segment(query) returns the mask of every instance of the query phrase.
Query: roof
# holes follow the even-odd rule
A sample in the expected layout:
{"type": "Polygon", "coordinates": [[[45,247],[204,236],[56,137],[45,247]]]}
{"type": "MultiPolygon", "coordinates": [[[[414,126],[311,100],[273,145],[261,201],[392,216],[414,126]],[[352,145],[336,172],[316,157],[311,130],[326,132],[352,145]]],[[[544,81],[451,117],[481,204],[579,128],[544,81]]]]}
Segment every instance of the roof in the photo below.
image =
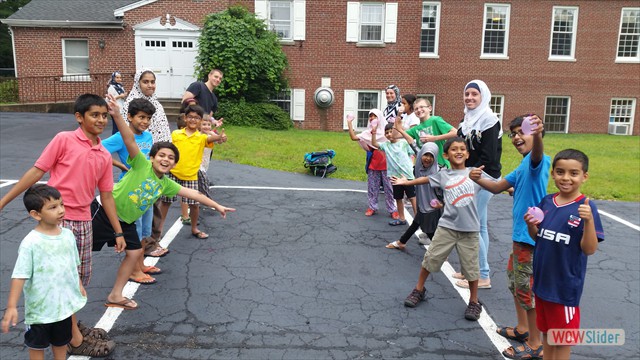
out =
{"type": "Polygon", "coordinates": [[[138,2],[138,0],[32,0],[18,11],[10,16],[2,22],[10,26],[37,26],[60,27],[122,27],[122,20],[115,17],[114,12],[115,10],[138,2]]]}

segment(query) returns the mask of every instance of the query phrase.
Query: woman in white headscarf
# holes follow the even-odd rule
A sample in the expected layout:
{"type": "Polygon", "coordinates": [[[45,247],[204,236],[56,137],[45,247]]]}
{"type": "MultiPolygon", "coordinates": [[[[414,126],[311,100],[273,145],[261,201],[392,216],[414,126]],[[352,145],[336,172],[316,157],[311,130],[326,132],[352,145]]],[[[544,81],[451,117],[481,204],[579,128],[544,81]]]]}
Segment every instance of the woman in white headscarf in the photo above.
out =
{"type": "Polygon", "coordinates": [[[165,112],[162,106],[158,100],[155,92],[156,88],[156,77],[152,70],[146,69],[141,69],[135,74],[133,87],[121,111],[123,118],[127,120],[127,113],[130,101],[139,98],[143,98],[151,102],[155,108],[155,112],[152,117],[148,131],[152,134],[154,143],[162,141],[171,142],[171,132],[165,112]]]}
{"type": "MultiPolygon", "coordinates": [[[[491,93],[487,85],[481,80],[473,80],[465,86],[463,96],[465,107],[464,111],[465,115],[463,120],[459,126],[458,135],[465,138],[469,153],[469,157],[466,162],[466,167],[477,167],[484,166],[484,172],[496,179],[500,178],[501,174],[502,131],[500,121],[490,108],[491,93]]],[[[490,270],[488,260],[489,237],[487,223],[487,213],[489,201],[494,194],[482,188],[477,195],[476,199],[478,214],[480,221],[480,244],[479,255],[480,277],[477,288],[490,288],[490,270]]],[[[468,281],[460,280],[455,284],[461,287],[468,288],[468,281]]],[[[463,279],[462,273],[455,273],[454,278],[463,279]]]]}

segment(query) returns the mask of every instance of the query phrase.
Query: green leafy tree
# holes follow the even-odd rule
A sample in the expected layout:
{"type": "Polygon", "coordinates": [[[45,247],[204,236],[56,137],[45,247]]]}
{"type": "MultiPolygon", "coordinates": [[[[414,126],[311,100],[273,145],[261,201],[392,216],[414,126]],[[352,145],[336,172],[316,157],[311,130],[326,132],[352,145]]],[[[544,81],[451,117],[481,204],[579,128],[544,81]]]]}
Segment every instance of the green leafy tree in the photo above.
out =
{"type": "MultiPolygon", "coordinates": [[[[8,27],[4,24],[0,24],[0,68],[14,68],[14,63],[11,38],[8,27]]],[[[5,19],[17,11],[23,6],[30,2],[30,0],[8,0],[4,1],[0,1],[0,19],[5,19]]]]}
{"type": "Polygon", "coordinates": [[[245,99],[249,102],[258,102],[265,101],[275,95],[282,89],[287,87],[284,71],[287,67],[287,59],[274,32],[268,30],[263,20],[259,19],[245,8],[240,6],[234,6],[220,13],[208,14],[199,41],[199,49],[196,68],[196,76],[205,80],[210,69],[219,68],[224,72],[224,79],[221,85],[215,90],[222,98],[238,99],[245,99]]]}

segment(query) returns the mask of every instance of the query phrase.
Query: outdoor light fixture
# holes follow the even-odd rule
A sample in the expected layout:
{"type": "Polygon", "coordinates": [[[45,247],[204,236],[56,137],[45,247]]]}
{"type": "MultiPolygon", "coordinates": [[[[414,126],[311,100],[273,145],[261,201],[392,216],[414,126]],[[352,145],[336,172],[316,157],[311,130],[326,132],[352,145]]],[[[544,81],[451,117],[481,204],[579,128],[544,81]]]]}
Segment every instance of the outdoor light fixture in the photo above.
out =
{"type": "Polygon", "coordinates": [[[104,49],[106,45],[106,43],[104,39],[100,39],[98,42],[98,45],[100,49],[104,49]]]}
{"type": "Polygon", "coordinates": [[[322,108],[326,108],[332,105],[334,101],[334,94],[331,88],[327,87],[320,87],[315,91],[314,98],[316,105],[322,108]]]}

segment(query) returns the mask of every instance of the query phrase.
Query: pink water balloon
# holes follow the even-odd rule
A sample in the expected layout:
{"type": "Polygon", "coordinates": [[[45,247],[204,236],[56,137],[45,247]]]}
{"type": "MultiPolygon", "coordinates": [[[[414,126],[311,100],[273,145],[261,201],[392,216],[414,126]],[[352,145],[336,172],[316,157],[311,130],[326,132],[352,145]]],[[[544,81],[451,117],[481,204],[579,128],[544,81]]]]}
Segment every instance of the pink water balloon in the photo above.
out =
{"type": "Polygon", "coordinates": [[[521,126],[521,130],[524,135],[530,135],[537,127],[537,125],[533,125],[531,122],[532,117],[525,117],[522,122],[521,126]]]}
{"type": "Polygon", "coordinates": [[[432,199],[430,202],[431,207],[435,208],[442,205],[442,203],[437,199],[432,199]]]}
{"type": "Polygon", "coordinates": [[[532,216],[536,221],[541,222],[542,222],[544,218],[544,214],[542,210],[540,208],[536,207],[529,207],[527,213],[528,214],[532,216]]]}

